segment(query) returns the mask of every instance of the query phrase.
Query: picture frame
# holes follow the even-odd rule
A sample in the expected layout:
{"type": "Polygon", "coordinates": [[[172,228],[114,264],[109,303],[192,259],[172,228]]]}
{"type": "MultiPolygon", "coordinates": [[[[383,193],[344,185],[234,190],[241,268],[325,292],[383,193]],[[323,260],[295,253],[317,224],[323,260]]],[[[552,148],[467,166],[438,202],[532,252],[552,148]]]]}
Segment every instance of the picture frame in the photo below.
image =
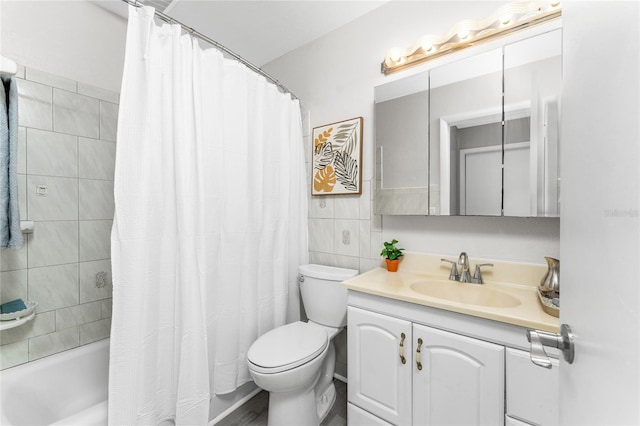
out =
{"type": "Polygon", "coordinates": [[[312,196],[335,195],[358,195],[362,193],[362,148],[363,116],[353,118],[320,126],[313,128],[312,137],[312,196]]]}

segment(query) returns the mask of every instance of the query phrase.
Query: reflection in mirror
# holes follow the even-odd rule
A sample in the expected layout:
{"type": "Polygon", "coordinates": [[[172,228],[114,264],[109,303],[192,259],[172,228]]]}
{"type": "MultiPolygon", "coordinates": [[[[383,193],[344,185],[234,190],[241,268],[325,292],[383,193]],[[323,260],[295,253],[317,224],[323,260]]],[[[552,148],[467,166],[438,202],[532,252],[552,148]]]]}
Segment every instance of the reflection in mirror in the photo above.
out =
{"type": "Polygon", "coordinates": [[[428,215],[429,180],[428,159],[428,107],[429,103],[428,86],[428,73],[424,73],[376,87],[375,92],[376,171],[375,210],[377,214],[396,215],[428,215]]]}
{"type": "MultiPolygon", "coordinates": [[[[505,144],[504,171],[504,216],[524,216],[555,217],[559,216],[560,191],[559,146],[559,103],[562,77],[561,38],[561,30],[559,29],[504,46],[504,67],[505,109],[518,105],[527,104],[530,112],[530,127],[526,145],[515,151],[507,150],[505,144]]],[[[521,130],[511,122],[507,121],[505,125],[505,135],[506,141],[516,136],[521,130]]]]}
{"type": "Polygon", "coordinates": [[[431,182],[430,209],[435,215],[492,215],[497,216],[501,215],[502,183],[502,95],[502,49],[491,51],[441,66],[430,71],[430,176],[431,182]]]}

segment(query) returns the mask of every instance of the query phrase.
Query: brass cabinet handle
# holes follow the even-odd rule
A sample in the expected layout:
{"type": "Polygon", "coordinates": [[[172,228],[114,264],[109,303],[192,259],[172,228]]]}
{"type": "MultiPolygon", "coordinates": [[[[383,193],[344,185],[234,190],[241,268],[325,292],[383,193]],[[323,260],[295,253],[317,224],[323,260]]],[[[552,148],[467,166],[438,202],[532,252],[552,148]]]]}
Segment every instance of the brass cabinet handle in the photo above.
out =
{"type": "Polygon", "coordinates": [[[399,351],[400,359],[402,364],[406,364],[406,359],[404,355],[404,342],[406,337],[405,333],[401,333],[401,339],[399,347],[399,351]]]}
{"type": "Polygon", "coordinates": [[[416,352],[416,360],[417,368],[420,372],[422,370],[421,355],[421,347],[423,343],[423,341],[420,337],[418,340],[418,344],[416,352]]]}

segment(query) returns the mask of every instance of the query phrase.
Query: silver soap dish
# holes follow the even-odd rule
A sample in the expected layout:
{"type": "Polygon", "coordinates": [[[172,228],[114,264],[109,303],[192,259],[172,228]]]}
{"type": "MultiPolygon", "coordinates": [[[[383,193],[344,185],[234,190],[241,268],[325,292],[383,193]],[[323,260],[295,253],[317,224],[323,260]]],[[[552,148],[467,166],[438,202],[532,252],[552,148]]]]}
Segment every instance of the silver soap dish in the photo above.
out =
{"type": "Polygon", "coordinates": [[[559,301],[558,297],[552,298],[545,295],[540,288],[537,289],[538,297],[543,309],[546,313],[555,317],[559,317],[559,301]],[[558,304],[554,303],[554,301],[558,301],[558,304]]]}

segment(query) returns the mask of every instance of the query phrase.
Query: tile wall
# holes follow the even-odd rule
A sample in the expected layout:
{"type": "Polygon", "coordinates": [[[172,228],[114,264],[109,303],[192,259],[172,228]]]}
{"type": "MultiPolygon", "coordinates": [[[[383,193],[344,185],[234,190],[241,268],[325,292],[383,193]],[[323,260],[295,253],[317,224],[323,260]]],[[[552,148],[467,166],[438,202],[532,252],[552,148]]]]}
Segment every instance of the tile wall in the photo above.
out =
{"type": "Polygon", "coordinates": [[[19,196],[21,219],[35,221],[35,233],[28,235],[22,250],[0,250],[0,303],[19,298],[38,302],[37,314],[34,320],[22,326],[0,332],[0,368],[3,369],[105,338],[110,335],[111,315],[111,290],[110,235],[114,208],[113,185],[119,94],[30,68],[21,67],[18,74],[19,106],[19,196]]]}
{"type": "MultiPolygon", "coordinates": [[[[312,133],[310,113],[303,105],[303,139],[305,148],[309,202],[308,224],[309,230],[309,263],[354,269],[362,273],[380,266],[380,252],[382,248],[382,216],[373,213],[373,190],[375,183],[374,179],[362,181],[362,195],[311,196],[312,170],[311,159],[312,133]]],[[[347,377],[346,329],[334,338],[336,350],[336,375],[347,377]]]]}

